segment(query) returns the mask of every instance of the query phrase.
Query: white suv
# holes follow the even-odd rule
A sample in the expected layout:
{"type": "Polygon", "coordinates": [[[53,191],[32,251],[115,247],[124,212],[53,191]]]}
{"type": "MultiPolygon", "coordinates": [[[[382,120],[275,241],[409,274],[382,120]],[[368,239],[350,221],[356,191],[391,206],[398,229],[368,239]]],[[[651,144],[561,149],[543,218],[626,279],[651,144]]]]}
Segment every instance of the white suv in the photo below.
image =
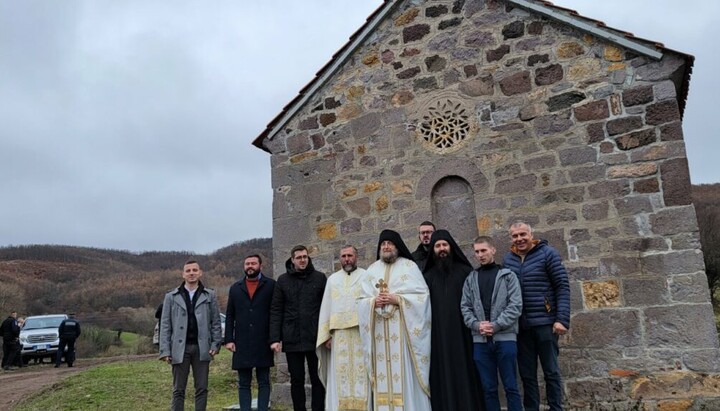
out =
{"type": "Polygon", "coordinates": [[[33,316],[27,317],[24,325],[20,332],[20,342],[22,345],[22,359],[26,365],[31,358],[37,358],[41,360],[48,357],[52,363],[55,359],[59,344],[58,328],[63,320],[69,317],[64,314],[50,315],[33,316]]]}

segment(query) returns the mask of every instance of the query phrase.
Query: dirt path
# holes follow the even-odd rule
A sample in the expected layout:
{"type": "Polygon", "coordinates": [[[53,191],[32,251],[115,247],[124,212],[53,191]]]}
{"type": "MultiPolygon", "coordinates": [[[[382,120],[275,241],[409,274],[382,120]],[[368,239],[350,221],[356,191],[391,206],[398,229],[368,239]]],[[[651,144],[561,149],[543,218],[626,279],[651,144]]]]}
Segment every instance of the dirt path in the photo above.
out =
{"type": "Polygon", "coordinates": [[[0,371],[0,410],[11,410],[21,399],[58,383],[69,376],[98,365],[120,361],[135,360],[141,360],[155,358],[155,354],[144,355],[124,356],[103,358],[81,359],[77,360],[74,367],[70,368],[64,364],[57,369],[51,364],[30,364],[26,367],[10,371],[0,371]]]}

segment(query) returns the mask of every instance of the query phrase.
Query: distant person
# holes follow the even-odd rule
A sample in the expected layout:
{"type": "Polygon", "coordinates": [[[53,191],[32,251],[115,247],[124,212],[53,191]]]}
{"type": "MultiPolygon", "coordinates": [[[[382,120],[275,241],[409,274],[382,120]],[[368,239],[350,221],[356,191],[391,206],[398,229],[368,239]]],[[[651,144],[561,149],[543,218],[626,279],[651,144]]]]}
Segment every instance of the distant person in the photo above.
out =
{"type": "Polygon", "coordinates": [[[421,271],[423,271],[430,252],[432,251],[430,247],[431,236],[436,229],[435,225],[429,221],[423,221],[418,228],[418,237],[420,242],[416,250],[412,254],[412,258],[417,264],[421,271]]]}
{"type": "Polygon", "coordinates": [[[551,411],[562,410],[563,390],[558,358],[559,354],[558,337],[566,333],[570,326],[570,292],[568,275],[565,269],[559,252],[548,244],[547,240],[535,240],[531,226],[525,222],[519,221],[510,225],[509,232],[512,242],[511,251],[504,256],[503,266],[518,274],[521,286],[523,306],[517,343],[518,349],[518,367],[523,386],[523,403],[525,411],[536,411],[540,409],[540,398],[537,374],[538,359],[544,374],[547,403],[551,411]]]}
{"type": "Polygon", "coordinates": [[[6,371],[8,371],[14,367],[15,359],[17,351],[16,344],[19,344],[19,328],[17,322],[17,312],[13,310],[7,318],[0,325],[0,333],[2,334],[3,342],[3,349],[2,368],[6,371]]]}
{"type": "Polygon", "coordinates": [[[195,387],[195,411],[205,411],[207,403],[209,367],[210,362],[219,351],[222,338],[221,331],[221,322],[218,301],[213,289],[205,288],[200,279],[203,273],[197,261],[189,260],[183,266],[182,275],[184,282],[179,287],[168,292],[164,297],[160,330],[160,359],[172,365],[173,383],[172,411],[184,411],[185,394],[189,372],[192,367],[195,387]]]}
{"type": "Polygon", "coordinates": [[[232,360],[232,369],[238,372],[238,397],[241,411],[250,411],[252,400],[251,385],[253,367],[257,378],[258,392],[257,411],[268,411],[271,390],[270,375],[270,367],[274,366],[274,355],[269,345],[269,334],[270,308],[276,281],[261,274],[262,260],[259,255],[253,254],[244,258],[244,277],[231,286],[229,291],[226,314],[225,347],[233,353],[232,360]]]}
{"type": "Polygon", "coordinates": [[[473,357],[480,376],[487,411],[501,411],[498,392],[498,371],[504,387],[508,411],[522,411],[523,407],[518,388],[516,372],[517,346],[516,341],[519,328],[519,318],[522,311],[522,297],[519,281],[515,273],[495,263],[496,249],[492,237],[482,236],[475,239],[473,246],[475,258],[480,265],[470,273],[464,284],[461,306],[465,324],[472,331],[474,346],[473,357]]]}
{"type": "Polygon", "coordinates": [[[157,308],[155,313],[156,323],[155,328],[154,326],[153,343],[154,345],[159,346],[159,340],[160,320],[161,320],[163,304],[161,303],[157,308]]]}
{"type": "Polygon", "coordinates": [[[65,356],[65,361],[69,367],[73,367],[75,359],[75,345],[76,339],[80,336],[81,332],[80,323],[75,319],[73,314],[70,314],[68,319],[63,320],[58,328],[59,344],[56,359],[55,368],[59,368],[64,353],[65,356]],[[64,351],[67,347],[67,352],[64,351]]]}
{"type": "Polygon", "coordinates": [[[370,395],[370,381],[365,368],[360,334],[356,301],[361,292],[362,282],[366,274],[364,269],[357,267],[357,249],[351,245],[346,245],[340,249],[341,269],[333,274],[328,279],[320,311],[316,352],[318,356],[320,377],[326,388],[326,409],[330,411],[343,410],[371,410],[369,399],[370,395]]]}
{"type": "Polygon", "coordinates": [[[22,344],[19,340],[19,334],[23,327],[24,327],[25,319],[21,317],[17,319],[18,329],[18,340],[15,345],[16,351],[15,361],[15,365],[21,368],[25,367],[25,363],[22,358],[22,344]]]}
{"type": "Polygon", "coordinates": [[[318,359],[315,349],[317,337],[319,313],[327,280],[326,275],[314,269],[306,247],[299,245],[292,248],[290,257],[286,262],[287,271],[278,278],[271,303],[270,326],[270,337],[271,349],[276,352],[285,351],[291,383],[291,395],[294,411],[306,411],[305,376],[305,363],[307,363],[311,384],[311,405],[313,411],[324,411],[325,391],[318,374],[318,359]]]}

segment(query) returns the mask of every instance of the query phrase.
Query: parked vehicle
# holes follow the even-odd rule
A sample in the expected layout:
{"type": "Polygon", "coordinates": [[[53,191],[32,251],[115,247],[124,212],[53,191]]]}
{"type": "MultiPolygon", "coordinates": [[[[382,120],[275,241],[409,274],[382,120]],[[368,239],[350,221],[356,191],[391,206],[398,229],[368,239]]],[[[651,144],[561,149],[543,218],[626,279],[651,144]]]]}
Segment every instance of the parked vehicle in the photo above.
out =
{"type": "Polygon", "coordinates": [[[26,318],[25,323],[20,332],[20,342],[22,346],[21,352],[23,363],[27,364],[33,358],[38,359],[49,358],[52,363],[55,359],[59,344],[58,328],[63,320],[69,317],[64,314],[32,316],[26,318]]]}

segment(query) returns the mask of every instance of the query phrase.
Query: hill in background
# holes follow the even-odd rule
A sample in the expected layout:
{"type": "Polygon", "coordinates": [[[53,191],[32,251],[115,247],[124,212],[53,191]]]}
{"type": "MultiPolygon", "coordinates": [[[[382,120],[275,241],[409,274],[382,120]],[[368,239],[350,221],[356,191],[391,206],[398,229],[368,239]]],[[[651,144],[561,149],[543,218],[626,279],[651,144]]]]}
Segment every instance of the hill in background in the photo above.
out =
{"type": "Polygon", "coordinates": [[[0,315],[5,316],[12,309],[17,310],[20,316],[60,313],[75,313],[82,322],[115,329],[140,332],[146,334],[151,333],[154,322],[154,313],[166,292],[182,283],[181,272],[183,263],[191,258],[199,261],[204,272],[202,283],[217,291],[223,311],[229,287],[243,275],[243,260],[246,255],[259,253],[263,258],[264,273],[272,277],[272,239],[264,238],[239,242],[206,255],[200,255],[188,252],[154,252],[133,253],[125,251],[66,246],[44,245],[17,246],[0,248],[0,315]]]}
{"type": "MultiPolygon", "coordinates": [[[[272,239],[264,238],[239,242],[206,255],[199,255],[187,252],[155,252],[133,253],[124,251],[65,246],[37,245],[0,248],[0,315],[4,317],[13,308],[22,316],[55,313],[76,313],[81,321],[105,327],[148,334],[153,331],[155,310],[168,290],[181,284],[181,266],[188,258],[199,260],[204,271],[203,283],[217,291],[222,311],[225,307],[228,288],[242,276],[244,255],[259,254],[263,257],[264,273],[272,277],[272,239]]],[[[720,189],[720,184],[692,186],[692,194],[697,213],[709,284],[713,298],[720,287],[720,189]]]]}

